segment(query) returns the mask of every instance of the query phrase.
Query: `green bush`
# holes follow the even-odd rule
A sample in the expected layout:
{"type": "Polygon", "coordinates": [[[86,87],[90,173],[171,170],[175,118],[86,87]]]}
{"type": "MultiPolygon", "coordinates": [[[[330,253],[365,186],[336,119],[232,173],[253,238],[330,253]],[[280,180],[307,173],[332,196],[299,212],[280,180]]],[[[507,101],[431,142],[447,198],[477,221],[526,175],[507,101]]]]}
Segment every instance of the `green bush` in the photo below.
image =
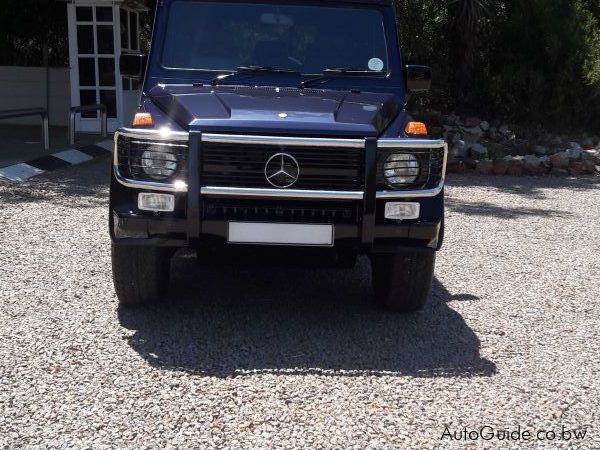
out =
{"type": "Polygon", "coordinates": [[[68,66],[68,60],[67,21],[66,2],[55,0],[2,0],[2,9],[0,15],[0,65],[43,66],[43,47],[48,46],[48,62],[50,66],[68,66]]]}
{"type": "Polygon", "coordinates": [[[555,125],[575,126],[579,125],[590,126],[600,118],[600,107],[598,103],[600,91],[600,78],[598,72],[600,61],[600,32],[597,19],[582,0],[532,0],[526,1],[514,0],[511,4],[507,2],[505,19],[499,25],[499,33],[489,55],[490,76],[482,81],[489,95],[490,103],[502,115],[521,121],[539,121],[555,125]]]}
{"type": "Polygon", "coordinates": [[[405,61],[431,64],[435,70],[434,90],[428,100],[420,96],[417,102],[429,101],[429,106],[454,109],[466,114],[479,114],[494,118],[567,129],[585,129],[600,132],[600,3],[596,0],[450,0],[443,2],[427,0],[396,0],[400,35],[405,61]]]}

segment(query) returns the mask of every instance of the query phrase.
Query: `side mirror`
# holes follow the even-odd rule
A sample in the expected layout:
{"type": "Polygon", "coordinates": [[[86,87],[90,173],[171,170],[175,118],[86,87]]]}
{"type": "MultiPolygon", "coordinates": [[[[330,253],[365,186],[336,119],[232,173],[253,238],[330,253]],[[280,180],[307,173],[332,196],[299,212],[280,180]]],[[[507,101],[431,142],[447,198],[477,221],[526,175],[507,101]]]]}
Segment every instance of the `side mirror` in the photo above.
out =
{"type": "Polygon", "coordinates": [[[137,80],[139,81],[143,79],[145,73],[147,61],[147,55],[139,53],[126,53],[120,55],[120,73],[122,77],[137,80]]]}
{"type": "Polygon", "coordinates": [[[427,66],[413,65],[407,65],[405,68],[405,79],[407,91],[413,92],[428,91],[431,85],[432,73],[431,67],[427,66]]]}

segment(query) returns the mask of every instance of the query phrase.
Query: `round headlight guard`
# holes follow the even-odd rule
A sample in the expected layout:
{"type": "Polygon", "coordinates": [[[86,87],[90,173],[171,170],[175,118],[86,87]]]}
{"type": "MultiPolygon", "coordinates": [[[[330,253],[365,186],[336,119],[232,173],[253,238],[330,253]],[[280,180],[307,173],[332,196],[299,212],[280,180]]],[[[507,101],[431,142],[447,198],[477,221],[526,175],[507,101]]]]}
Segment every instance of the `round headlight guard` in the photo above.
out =
{"type": "Polygon", "coordinates": [[[394,186],[405,185],[413,183],[417,180],[420,170],[420,165],[418,160],[415,155],[408,153],[392,153],[387,158],[383,166],[384,177],[389,185],[394,186]]]}
{"type": "Polygon", "coordinates": [[[144,173],[153,178],[158,179],[165,179],[174,175],[177,169],[177,158],[174,154],[162,151],[152,150],[145,150],[141,156],[141,165],[144,173]]]}

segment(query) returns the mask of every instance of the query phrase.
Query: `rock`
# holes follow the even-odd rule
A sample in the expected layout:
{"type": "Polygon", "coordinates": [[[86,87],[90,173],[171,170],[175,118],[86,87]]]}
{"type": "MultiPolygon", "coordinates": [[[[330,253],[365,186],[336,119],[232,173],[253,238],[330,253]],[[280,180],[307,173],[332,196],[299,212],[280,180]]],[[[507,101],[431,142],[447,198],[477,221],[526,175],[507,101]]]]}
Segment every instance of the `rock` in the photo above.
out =
{"type": "Polygon", "coordinates": [[[544,155],[548,154],[550,150],[548,147],[541,145],[534,145],[531,150],[532,150],[532,152],[538,155],[544,155]]]}
{"type": "Polygon", "coordinates": [[[569,169],[569,173],[574,176],[576,176],[583,175],[586,171],[586,167],[584,163],[580,161],[575,161],[573,162],[572,162],[569,169]]]}
{"type": "Polygon", "coordinates": [[[504,146],[500,144],[496,143],[489,143],[487,146],[487,150],[489,159],[495,160],[498,159],[503,159],[506,154],[504,150],[504,146]]]}
{"type": "Polygon", "coordinates": [[[524,167],[522,166],[517,166],[509,165],[508,169],[507,170],[507,175],[514,176],[523,176],[525,172],[524,167]]]}
{"type": "Polygon", "coordinates": [[[478,126],[474,127],[461,127],[461,131],[463,132],[464,136],[464,140],[471,142],[476,142],[481,138],[483,134],[483,130],[478,126]]]}
{"type": "Polygon", "coordinates": [[[567,176],[569,175],[569,171],[566,169],[553,167],[551,171],[551,174],[555,176],[561,176],[559,177],[567,176]]]}
{"type": "Polygon", "coordinates": [[[551,164],[553,168],[564,169],[568,169],[569,165],[569,161],[570,157],[568,151],[564,151],[551,155],[549,159],[551,164]]]}
{"type": "Polygon", "coordinates": [[[472,170],[475,169],[478,161],[475,159],[468,157],[463,160],[465,167],[472,170]]]}
{"type": "Polygon", "coordinates": [[[480,126],[480,125],[482,121],[481,119],[474,117],[470,117],[465,120],[465,126],[471,128],[480,126]]]}
{"type": "Polygon", "coordinates": [[[488,155],[487,148],[481,144],[477,143],[476,143],[469,145],[469,148],[468,148],[470,156],[475,159],[479,160],[480,159],[486,159],[488,155]]]}
{"type": "Polygon", "coordinates": [[[524,161],[525,157],[523,155],[519,155],[515,156],[509,155],[511,156],[506,156],[505,159],[512,163],[517,163],[522,165],[524,161]]]}
{"type": "Polygon", "coordinates": [[[546,167],[545,162],[548,162],[548,157],[544,156],[545,157],[540,157],[533,155],[525,155],[523,162],[523,166],[525,171],[533,175],[538,175],[546,173],[546,167]]]}
{"type": "Polygon", "coordinates": [[[577,147],[572,147],[566,150],[566,152],[571,159],[578,160],[581,158],[583,150],[577,145],[577,147]]]}
{"type": "Polygon", "coordinates": [[[508,169],[509,164],[506,160],[502,159],[499,159],[494,161],[492,170],[494,174],[500,176],[505,175],[508,169]]]}
{"type": "Polygon", "coordinates": [[[498,139],[498,133],[496,128],[494,127],[490,127],[490,128],[488,131],[488,135],[490,138],[490,139],[494,140],[498,139]]]}
{"type": "Polygon", "coordinates": [[[443,129],[447,132],[455,132],[459,130],[458,127],[450,125],[443,125],[443,129]]]}
{"type": "Polygon", "coordinates": [[[585,162],[591,162],[594,164],[600,164],[600,151],[598,150],[584,150],[582,153],[582,160],[585,162]]]}
{"type": "Polygon", "coordinates": [[[524,173],[524,156],[517,156],[513,157],[508,155],[504,160],[508,163],[507,174],[513,176],[522,176],[524,173]]]}
{"type": "Polygon", "coordinates": [[[540,157],[541,168],[540,169],[540,174],[546,174],[550,171],[551,165],[551,164],[550,160],[548,156],[542,156],[544,157],[540,157]]]}
{"type": "Polygon", "coordinates": [[[490,126],[489,122],[485,121],[482,121],[479,125],[480,128],[485,132],[489,130],[490,128],[490,126]]]}
{"type": "Polygon", "coordinates": [[[463,174],[465,171],[465,166],[463,162],[464,161],[453,160],[455,161],[449,161],[447,167],[448,172],[453,173],[459,174],[463,174]]]}
{"type": "Polygon", "coordinates": [[[586,174],[587,173],[593,174],[596,173],[596,167],[600,167],[600,166],[596,165],[593,161],[587,160],[583,160],[582,163],[584,166],[586,174]]]}
{"type": "Polygon", "coordinates": [[[450,153],[451,156],[455,158],[463,158],[467,156],[468,152],[468,148],[465,142],[461,140],[460,140],[454,144],[451,148],[450,153]]]}
{"type": "Polygon", "coordinates": [[[569,147],[566,151],[569,157],[569,158],[577,160],[581,158],[583,150],[583,148],[576,142],[569,142],[569,147]]]}
{"type": "Polygon", "coordinates": [[[488,159],[478,161],[476,166],[475,168],[476,172],[482,175],[490,175],[493,171],[493,169],[494,165],[492,161],[488,159]]]}

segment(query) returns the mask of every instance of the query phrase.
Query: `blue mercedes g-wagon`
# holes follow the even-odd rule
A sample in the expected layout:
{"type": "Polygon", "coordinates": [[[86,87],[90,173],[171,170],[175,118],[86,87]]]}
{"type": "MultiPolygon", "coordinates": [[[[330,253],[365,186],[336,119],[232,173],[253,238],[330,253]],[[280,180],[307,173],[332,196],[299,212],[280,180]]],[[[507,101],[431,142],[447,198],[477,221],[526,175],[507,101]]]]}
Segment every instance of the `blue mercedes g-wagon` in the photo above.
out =
{"type": "Polygon", "coordinates": [[[426,302],[433,278],[436,251],[442,246],[444,217],[444,184],[447,149],[445,142],[428,138],[425,124],[413,121],[405,110],[407,93],[429,89],[432,71],[426,66],[402,66],[392,0],[334,0],[322,1],[280,0],[247,1],[160,0],[157,6],[150,54],[123,54],[119,62],[123,77],[143,80],[143,91],[133,124],[116,132],[110,196],[110,227],[114,284],[121,305],[136,305],[160,300],[168,286],[171,258],[176,248],[191,247],[201,256],[251,247],[254,252],[278,250],[280,254],[307,246],[319,263],[324,255],[341,265],[352,266],[360,253],[368,255],[372,263],[374,298],[390,310],[408,312],[420,309],[426,302]]]}

